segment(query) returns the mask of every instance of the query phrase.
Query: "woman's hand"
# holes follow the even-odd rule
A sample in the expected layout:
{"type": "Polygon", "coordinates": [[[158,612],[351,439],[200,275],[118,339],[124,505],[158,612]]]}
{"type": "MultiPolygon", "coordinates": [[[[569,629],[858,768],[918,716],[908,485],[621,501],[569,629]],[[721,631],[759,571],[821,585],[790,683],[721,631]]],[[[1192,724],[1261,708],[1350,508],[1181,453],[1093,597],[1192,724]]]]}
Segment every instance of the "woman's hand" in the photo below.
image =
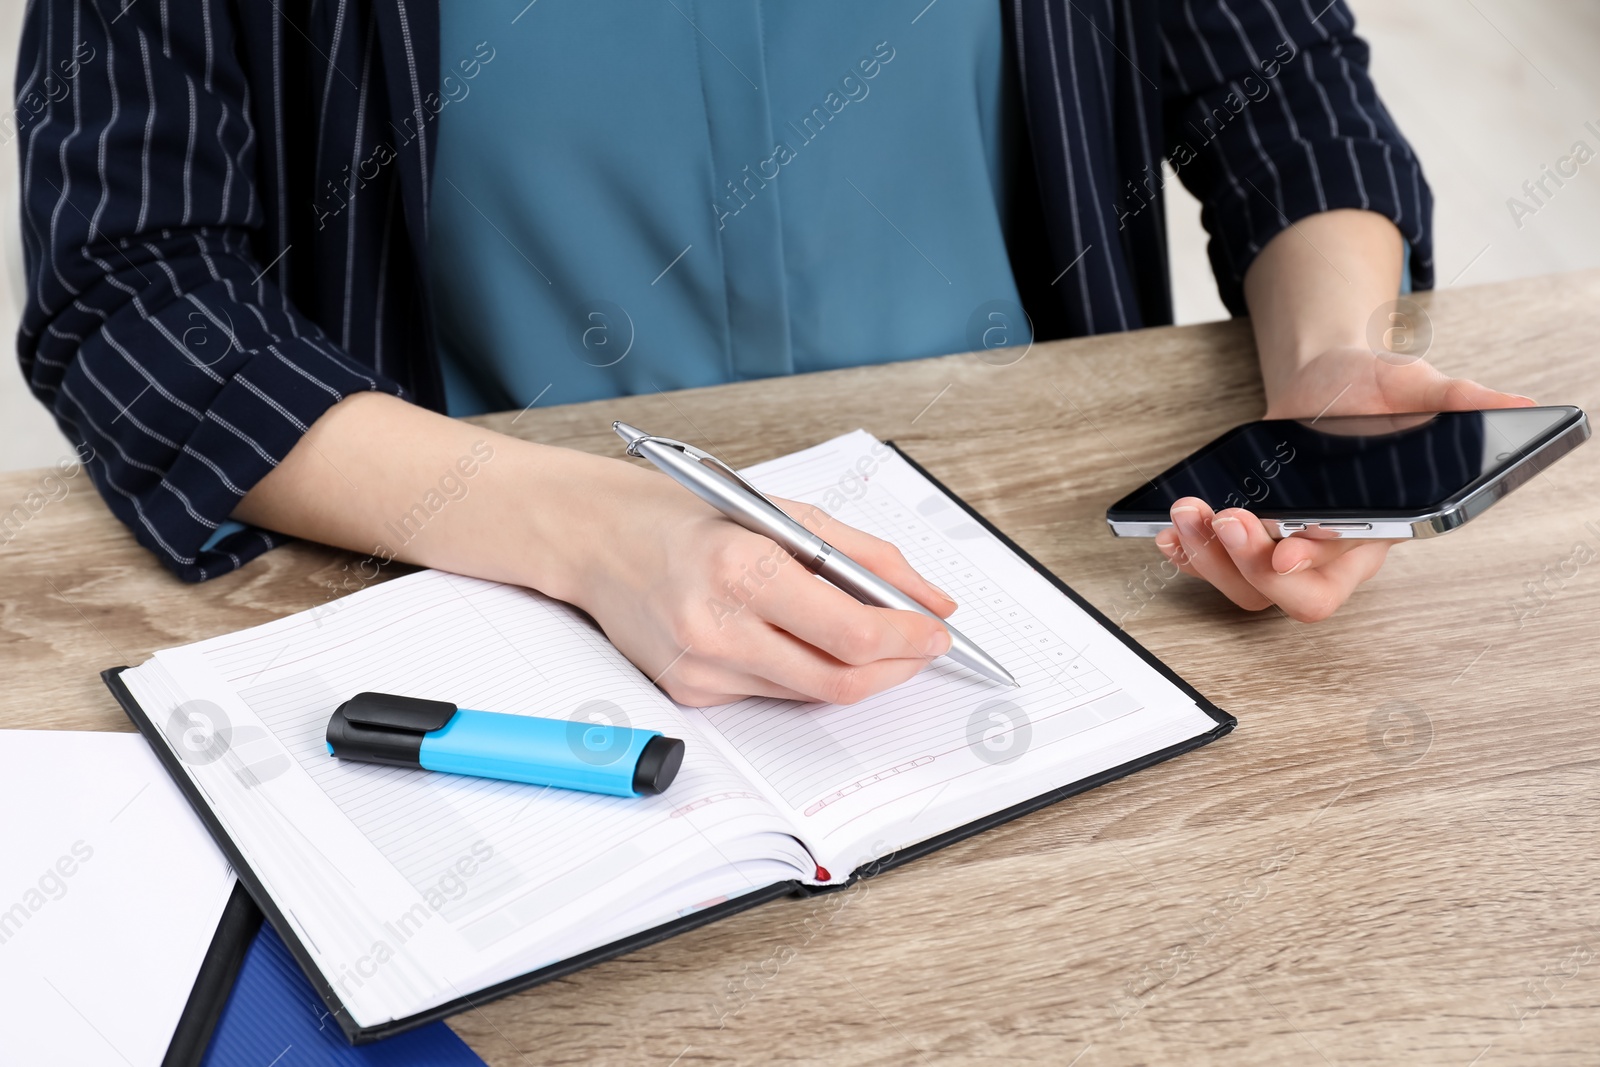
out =
{"type": "MultiPolygon", "coordinates": [[[[867,606],[815,576],[771,540],[740,527],[661,474],[615,460],[593,462],[581,512],[567,512],[567,569],[576,580],[550,592],[585,609],[624,653],[676,701],[701,707],[752,695],[849,704],[909,679],[951,646],[946,628],[920,613],[867,606]]],[[[797,520],[940,616],[952,614],[957,604],[914,571],[894,546],[834,520],[818,508],[779,501],[797,520]]]]}
{"type": "MultiPolygon", "coordinates": [[[[1275,542],[1255,515],[1239,507],[1216,513],[1203,501],[1189,496],[1175,502],[1172,511],[1173,530],[1163,531],[1155,540],[1160,551],[1183,572],[1208,581],[1241,608],[1258,611],[1276,603],[1293,619],[1310,622],[1326,618],[1380,568],[1393,541],[1357,539],[1320,540],[1298,534],[1275,542]]],[[[1354,348],[1337,348],[1308,361],[1270,399],[1266,417],[1314,419],[1324,416],[1485,409],[1534,405],[1530,398],[1496,391],[1470,380],[1447,377],[1427,362],[1354,348]]]]}
{"type": "MultiPolygon", "coordinates": [[[[281,464],[258,483],[233,512],[237,519],[275,530],[392,559],[536,589],[586,610],[625,654],[675,700],[704,706],[754,695],[850,704],[906,680],[950,647],[948,631],[921,613],[867,607],[809,572],[771,541],[737,526],[665,476],[624,461],[505,437],[375,392],[348,397],[321,417],[281,464]],[[444,492],[449,498],[424,509],[417,501],[444,492]],[[410,522],[420,509],[424,526],[410,522]]],[[[943,618],[957,604],[920,577],[893,546],[833,520],[819,509],[786,504],[794,518],[943,618]]]]}
{"type": "Polygon", "coordinates": [[[1498,391],[1468,379],[1448,377],[1424,360],[1387,353],[1378,354],[1364,347],[1333,348],[1306,362],[1269,397],[1266,419],[1314,419],[1326,415],[1368,415],[1485,409],[1536,405],[1531,398],[1498,391]]]}

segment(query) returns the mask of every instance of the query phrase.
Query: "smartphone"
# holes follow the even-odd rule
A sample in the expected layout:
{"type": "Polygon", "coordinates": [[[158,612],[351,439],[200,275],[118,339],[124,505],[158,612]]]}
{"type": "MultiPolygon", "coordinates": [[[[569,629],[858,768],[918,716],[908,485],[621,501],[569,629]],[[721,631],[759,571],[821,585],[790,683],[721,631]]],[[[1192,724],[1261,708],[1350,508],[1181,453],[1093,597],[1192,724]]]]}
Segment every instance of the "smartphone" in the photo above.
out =
{"type": "Polygon", "coordinates": [[[1178,498],[1196,496],[1218,510],[1240,506],[1258,516],[1273,537],[1405,539],[1435,536],[1461,526],[1591,436],[1585,412],[1571,405],[1475,411],[1257,421],[1232,429],[1114,504],[1106,514],[1115,536],[1150,537],[1171,526],[1169,509],[1178,498]]]}

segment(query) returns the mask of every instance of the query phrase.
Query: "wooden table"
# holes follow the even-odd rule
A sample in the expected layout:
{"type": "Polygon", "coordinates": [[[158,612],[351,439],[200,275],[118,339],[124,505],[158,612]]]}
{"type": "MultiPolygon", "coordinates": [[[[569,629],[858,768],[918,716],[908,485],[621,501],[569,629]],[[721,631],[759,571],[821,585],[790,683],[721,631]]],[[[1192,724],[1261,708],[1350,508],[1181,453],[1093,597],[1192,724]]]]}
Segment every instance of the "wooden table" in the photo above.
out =
{"type": "MultiPolygon", "coordinates": [[[[1011,366],[960,356],[499,416],[485,423],[530,438],[616,455],[613,417],[705,444],[737,463],[760,461],[859,426],[898,443],[1241,722],[1232,737],[1178,760],[1058,805],[834,896],[773,904],[452,1019],[452,1025],[491,1063],[705,1064],[758,1062],[1132,1064],[1594,1064],[1600,1060],[1600,444],[1578,450],[1481,520],[1441,540],[1396,549],[1384,571],[1329,622],[1301,626],[1274,610],[1246,615],[1191,579],[1163,580],[1152,545],[1109,537],[1103,508],[1149,473],[1262,408],[1247,327],[1235,322],[1041,345],[1011,366]]],[[[156,650],[252,625],[323,602],[353,557],[315,546],[291,546],[198,588],[171,580],[115,521],[81,477],[0,549],[0,726],[129,730],[96,674],[105,665],[139,663],[156,650]]],[[[1600,271],[1424,296],[1436,330],[1432,358],[1445,369],[1537,397],[1600,411],[1600,271]]],[[[40,484],[42,472],[0,475],[0,512],[40,484]]]]}

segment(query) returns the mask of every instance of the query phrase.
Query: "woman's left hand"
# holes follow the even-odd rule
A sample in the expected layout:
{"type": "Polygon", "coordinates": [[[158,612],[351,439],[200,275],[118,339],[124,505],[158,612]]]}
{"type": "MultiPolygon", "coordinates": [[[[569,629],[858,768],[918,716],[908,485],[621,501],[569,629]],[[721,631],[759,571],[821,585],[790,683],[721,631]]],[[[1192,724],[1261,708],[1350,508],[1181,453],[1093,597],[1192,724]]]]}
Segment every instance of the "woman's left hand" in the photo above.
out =
{"type": "MultiPolygon", "coordinates": [[[[1320,540],[1298,535],[1275,541],[1258,518],[1244,508],[1229,508],[1215,514],[1204,501],[1189,496],[1175,502],[1171,515],[1174,527],[1156,536],[1157,548],[1183,572],[1210,582],[1238,606],[1254,611],[1276,604],[1289,616],[1303,622],[1319,621],[1331,615],[1359,585],[1377,573],[1394,541],[1355,539],[1320,540]]],[[[1270,398],[1266,418],[1317,418],[1327,415],[1386,414],[1531,406],[1537,402],[1525,397],[1497,391],[1467,379],[1450,378],[1426,362],[1354,348],[1338,348],[1309,360],[1270,398]]]]}

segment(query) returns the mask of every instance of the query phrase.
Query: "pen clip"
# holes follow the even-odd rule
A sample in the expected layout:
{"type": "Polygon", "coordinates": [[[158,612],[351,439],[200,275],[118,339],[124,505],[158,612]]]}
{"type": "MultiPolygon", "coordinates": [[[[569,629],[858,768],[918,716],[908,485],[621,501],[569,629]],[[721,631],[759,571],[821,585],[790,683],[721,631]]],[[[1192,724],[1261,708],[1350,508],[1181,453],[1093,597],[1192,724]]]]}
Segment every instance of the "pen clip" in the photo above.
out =
{"type": "Polygon", "coordinates": [[[652,442],[679,450],[689,457],[714,470],[783,516],[789,518],[788,513],[780,507],[732,468],[715,456],[696,447],[674,439],[647,434],[626,445],[626,454],[635,458],[643,458],[637,449],[642,444],[652,442]]]}

